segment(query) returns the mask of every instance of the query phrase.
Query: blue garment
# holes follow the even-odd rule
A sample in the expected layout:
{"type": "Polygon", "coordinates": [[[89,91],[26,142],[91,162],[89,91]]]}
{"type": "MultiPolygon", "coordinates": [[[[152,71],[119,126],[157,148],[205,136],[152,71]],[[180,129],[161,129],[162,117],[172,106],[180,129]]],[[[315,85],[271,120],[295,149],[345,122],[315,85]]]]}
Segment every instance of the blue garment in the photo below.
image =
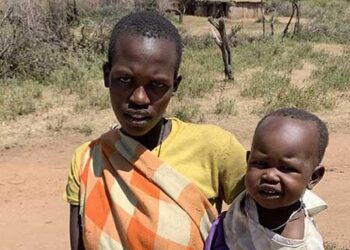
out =
{"type": "Polygon", "coordinates": [[[229,250],[228,246],[226,244],[224,235],[223,222],[226,215],[226,211],[222,213],[221,213],[218,218],[214,221],[210,229],[209,234],[207,238],[205,243],[204,250],[229,250]]]}

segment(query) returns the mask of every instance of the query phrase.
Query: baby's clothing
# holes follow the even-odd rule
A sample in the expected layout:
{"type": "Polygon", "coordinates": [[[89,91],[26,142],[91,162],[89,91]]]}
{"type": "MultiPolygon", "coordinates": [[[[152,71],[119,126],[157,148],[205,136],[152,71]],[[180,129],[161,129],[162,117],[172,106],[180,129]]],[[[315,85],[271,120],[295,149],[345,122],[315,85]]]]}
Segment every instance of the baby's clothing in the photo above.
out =
{"type": "Polygon", "coordinates": [[[224,219],[218,217],[218,222],[214,223],[210,231],[209,236],[206,242],[205,250],[213,249],[248,250],[257,250],[294,249],[303,250],[310,249],[315,250],[324,249],[322,237],[318,232],[310,215],[315,215],[323,210],[328,206],[316,195],[307,189],[302,201],[305,208],[304,235],[304,239],[288,239],[262,226],[259,221],[256,204],[254,200],[250,196],[243,192],[235,199],[229,208],[224,219]],[[218,244],[223,238],[226,244],[218,244]],[[220,233],[220,227],[222,227],[223,237],[220,233]]]}

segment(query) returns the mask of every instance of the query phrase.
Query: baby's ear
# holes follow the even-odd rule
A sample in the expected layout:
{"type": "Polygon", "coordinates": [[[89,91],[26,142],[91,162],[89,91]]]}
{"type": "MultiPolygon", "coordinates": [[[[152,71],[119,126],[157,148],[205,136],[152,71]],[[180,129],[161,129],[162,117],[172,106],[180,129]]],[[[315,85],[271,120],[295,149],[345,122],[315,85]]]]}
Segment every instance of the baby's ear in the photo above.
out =
{"type": "Polygon", "coordinates": [[[247,151],[246,154],[246,162],[248,162],[251,151],[247,151]]]}
{"type": "Polygon", "coordinates": [[[320,166],[317,166],[314,170],[310,180],[307,186],[307,188],[311,190],[323,177],[325,172],[325,168],[323,166],[319,165],[320,166]]]}
{"type": "Polygon", "coordinates": [[[109,79],[110,73],[110,64],[107,62],[103,64],[103,68],[104,82],[105,87],[107,87],[107,89],[110,85],[109,79]]]}

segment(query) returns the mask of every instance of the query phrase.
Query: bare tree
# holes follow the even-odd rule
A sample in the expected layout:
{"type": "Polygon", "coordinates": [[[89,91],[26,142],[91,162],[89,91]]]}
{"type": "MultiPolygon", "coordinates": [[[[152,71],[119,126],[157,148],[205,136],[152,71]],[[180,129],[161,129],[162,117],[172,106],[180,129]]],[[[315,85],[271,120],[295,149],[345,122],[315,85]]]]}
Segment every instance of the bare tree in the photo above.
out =
{"type": "Polygon", "coordinates": [[[301,13],[300,8],[301,10],[300,1],[295,1],[294,6],[295,4],[296,14],[296,20],[294,28],[292,37],[294,37],[295,34],[300,32],[300,21],[301,13]]]}
{"type": "Polygon", "coordinates": [[[300,18],[301,14],[300,9],[300,1],[302,0],[289,0],[292,6],[292,11],[291,16],[283,32],[282,37],[282,42],[286,36],[287,36],[289,27],[294,16],[296,13],[296,19],[294,28],[292,37],[297,33],[300,31],[300,18]]]}
{"type": "Polygon", "coordinates": [[[74,22],[78,22],[79,20],[79,14],[77,6],[76,0],[66,0],[66,9],[67,21],[69,24],[74,22]]]}
{"type": "Polygon", "coordinates": [[[271,10],[271,14],[272,12],[270,21],[271,35],[273,38],[274,34],[274,28],[275,20],[276,8],[273,7],[271,10]]]}
{"type": "Polygon", "coordinates": [[[209,16],[208,21],[216,28],[220,35],[220,37],[216,36],[214,37],[216,43],[219,47],[221,51],[224,65],[224,70],[225,76],[229,79],[234,79],[232,68],[232,57],[230,43],[234,38],[235,40],[236,33],[242,28],[238,26],[232,29],[230,34],[226,34],[226,31],[224,19],[220,18],[219,20],[214,20],[214,18],[209,16]]]}
{"type": "Polygon", "coordinates": [[[265,38],[265,17],[264,12],[265,14],[264,7],[264,0],[261,0],[261,6],[260,8],[262,17],[262,21],[263,35],[265,38]]]}
{"type": "Polygon", "coordinates": [[[186,8],[191,1],[192,0],[180,0],[178,5],[179,13],[180,11],[179,23],[182,23],[183,19],[183,15],[185,14],[186,10],[186,8]]]}

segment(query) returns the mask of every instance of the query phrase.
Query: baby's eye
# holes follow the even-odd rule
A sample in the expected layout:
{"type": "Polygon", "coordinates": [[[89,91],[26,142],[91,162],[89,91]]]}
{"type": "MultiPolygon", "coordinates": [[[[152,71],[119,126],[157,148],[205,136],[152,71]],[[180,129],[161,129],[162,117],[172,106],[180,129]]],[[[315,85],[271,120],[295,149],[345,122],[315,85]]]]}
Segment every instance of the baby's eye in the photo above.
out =
{"type": "Polygon", "coordinates": [[[280,166],[280,171],[287,173],[290,172],[297,172],[297,170],[293,167],[286,165],[282,165],[284,166],[280,166]]]}
{"type": "Polygon", "coordinates": [[[262,168],[267,166],[267,162],[260,160],[254,160],[256,161],[252,161],[249,165],[256,166],[254,167],[262,168]]]}

